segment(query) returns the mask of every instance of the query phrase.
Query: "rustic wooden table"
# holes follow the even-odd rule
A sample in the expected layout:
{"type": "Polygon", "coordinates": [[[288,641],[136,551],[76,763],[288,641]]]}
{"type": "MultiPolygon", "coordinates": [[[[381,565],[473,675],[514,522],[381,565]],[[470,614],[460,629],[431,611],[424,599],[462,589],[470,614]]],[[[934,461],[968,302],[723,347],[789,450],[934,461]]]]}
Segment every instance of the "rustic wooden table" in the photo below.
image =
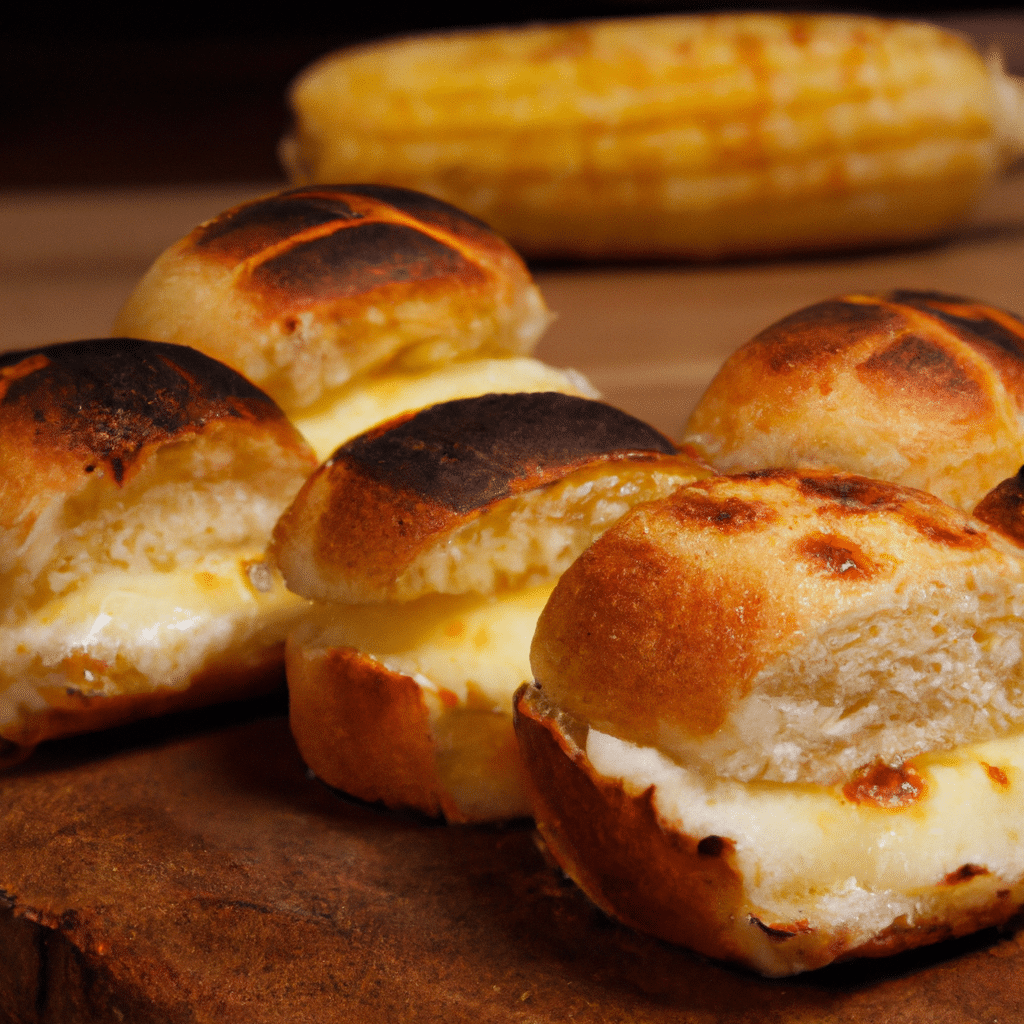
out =
{"type": "MultiPolygon", "coordinates": [[[[307,776],[288,733],[282,697],[51,744],[0,780],[0,1019],[16,1022],[174,1022],[446,1021],[737,1024],[741,1022],[1004,1022],[1024,1020],[1024,944],[1017,932],[990,932],[892,960],[848,965],[777,983],[725,969],[608,923],[545,861],[529,828],[450,828],[349,803],[307,776]]],[[[801,306],[844,291],[901,287],[953,291],[1024,312],[1024,175],[1016,174],[997,187],[967,230],[950,243],[894,253],[707,267],[660,266],[538,267],[537,277],[559,319],[541,344],[539,356],[586,371],[609,399],[673,434],[724,356],[762,327],[801,306]]],[[[183,189],[0,195],[0,349],[105,334],[122,299],[157,252],[201,219],[274,184],[183,189]]]]}

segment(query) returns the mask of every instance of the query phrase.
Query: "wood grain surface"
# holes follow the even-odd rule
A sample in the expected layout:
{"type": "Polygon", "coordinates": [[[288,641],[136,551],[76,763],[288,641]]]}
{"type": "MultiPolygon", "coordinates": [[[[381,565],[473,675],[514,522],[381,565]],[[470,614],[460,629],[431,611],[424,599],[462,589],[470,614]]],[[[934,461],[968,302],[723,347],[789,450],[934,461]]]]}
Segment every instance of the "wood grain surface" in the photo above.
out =
{"type": "MultiPolygon", "coordinates": [[[[307,775],[290,738],[281,695],[267,703],[222,708],[49,745],[0,779],[0,1020],[19,1023],[425,1021],[725,1024],[784,1022],[800,1024],[991,1024],[1024,1021],[1024,945],[1017,931],[990,932],[892,960],[854,964],[776,983],[712,964],[608,922],[546,862],[527,823],[507,828],[450,828],[348,802],[307,775]]],[[[674,434],[724,356],[775,319],[813,301],[851,290],[919,288],[953,291],[1024,312],[1024,175],[1002,182],[964,233],[949,243],[893,253],[707,267],[663,266],[537,267],[537,278],[558,318],[537,354],[588,373],[609,399],[674,434]]],[[[157,252],[206,216],[274,186],[273,182],[181,190],[10,193],[0,196],[0,349],[105,334],[121,301],[157,252]]]]}

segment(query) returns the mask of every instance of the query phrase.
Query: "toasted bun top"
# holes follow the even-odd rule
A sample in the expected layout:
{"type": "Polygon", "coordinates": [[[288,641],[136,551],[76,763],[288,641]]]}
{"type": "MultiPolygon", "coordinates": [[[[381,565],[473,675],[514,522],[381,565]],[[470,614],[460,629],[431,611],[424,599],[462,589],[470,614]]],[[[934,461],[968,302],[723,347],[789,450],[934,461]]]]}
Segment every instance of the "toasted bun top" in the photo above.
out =
{"type": "Polygon", "coordinates": [[[411,190],[375,185],[324,185],[291,189],[232,208],[197,228],[159,257],[119,314],[114,329],[138,336],[193,345],[238,369],[270,393],[289,411],[307,406],[354,374],[400,358],[418,368],[471,354],[521,354],[530,350],[549,321],[548,311],[521,258],[483,223],[447,204],[411,190]]]}
{"type": "Polygon", "coordinates": [[[928,490],[965,511],[1024,462],[1024,321],[1009,313],[971,300],[924,292],[896,291],[877,295],[849,294],[802,309],[764,330],[727,361],[692,414],[682,442],[693,446],[721,472],[734,473],[780,466],[818,466],[859,473],[928,490]]]}
{"type": "Polygon", "coordinates": [[[564,573],[539,621],[531,655],[534,674],[548,699],[582,722],[636,743],[657,748],[708,773],[745,780],[832,782],[877,759],[894,760],[985,738],[1024,724],[1024,564],[1017,549],[929,494],[861,477],[818,472],[768,471],[761,474],[706,479],[634,510],[598,540],[564,573]]]}
{"type": "Polygon", "coordinates": [[[442,403],[376,427],[343,445],[308,481],[275,530],[274,552],[290,587],[307,597],[355,603],[419,596],[403,589],[400,577],[431,548],[450,545],[456,559],[470,559],[468,546],[454,544],[455,531],[525,495],[538,493],[580,471],[625,461],[653,463],[670,460],[674,470],[689,480],[708,472],[677,454],[673,443],[643,422],[601,402],[553,392],[487,395],[442,403]]]}
{"type": "Polygon", "coordinates": [[[75,492],[88,481],[102,476],[114,489],[126,486],[156,449],[218,429],[269,437],[294,460],[313,464],[312,451],[277,405],[265,394],[233,370],[198,352],[181,346],[121,338],[69,342],[0,356],[0,528],[26,533],[40,510],[55,495],[75,492]]]}

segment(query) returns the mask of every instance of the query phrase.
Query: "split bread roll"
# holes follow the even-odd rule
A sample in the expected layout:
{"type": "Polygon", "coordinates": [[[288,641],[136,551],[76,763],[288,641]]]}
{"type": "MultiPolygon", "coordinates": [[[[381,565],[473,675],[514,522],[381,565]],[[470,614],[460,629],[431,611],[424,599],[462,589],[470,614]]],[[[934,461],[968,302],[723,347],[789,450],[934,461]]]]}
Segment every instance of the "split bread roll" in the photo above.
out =
{"type": "Polygon", "coordinates": [[[235,368],[279,402],[323,459],[344,440],[391,416],[443,400],[495,390],[561,390],[592,395],[592,388],[577,374],[559,371],[528,357],[552,317],[521,257],[482,222],[423,193],[380,185],[326,185],[282,191],[235,207],[199,226],[160,255],[117,315],[114,333],[190,345],[235,368]]]}
{"type": "Polygon", "coordinates": [[[536,682],[518,691],[516,727],[540,833],[563,868],[599,906],[628,925],[774,977],[817,968],[838,959],[888,954],[1007,921],[1024,902],[1024,858],[1017,835],[1024,806],[1024,562],[1019,548],[925,492],[851,475],[772,471],[704,480],[630,512],[563,574],[539,619],[530,657],[536,682]]]}
{"type": "Polygon", "coordinates": [[[255,694],[283,683],[283,639],[306,604],[289,591],[263,556],[275,520],[317,463],[311,450],[273,401],[234,371],[189,348],[128,339],[106,339],[68,343],[0,356],[0,749],[12,759],[44,739],[102,727],[166,710],[255,694]]]}
{"type": "Polygon", "coordinates": [[[444,403],[382,425],[346,443],[310,478],[276,527],[271,550],[290,588],[315,603],[310,615],[287,639],[287,666],[292,730],[306,763],[324,782],[362,799],[417,810],[455,822],[505,819],[528,814],[512,723],[512,693],[530,675],[528,652],[536,621],[556,578],[591,541],[632,506],[709,474],[651,427],[603,403],[555,393],[482,396],[444,403]]]}
{"type": "Polygon", "coordinates": [[[722,473],[737,473],[782,466],[830,468],[896,482],[928,491],[969,513],[985,494],[1024,465],[1024,322],[1015,315],[971,299],[904,290],[881,294],[849,294],[812,305],[778,321],[735,352],[725,363],[694,410],[684,430],[683,441],[722,473]]]}

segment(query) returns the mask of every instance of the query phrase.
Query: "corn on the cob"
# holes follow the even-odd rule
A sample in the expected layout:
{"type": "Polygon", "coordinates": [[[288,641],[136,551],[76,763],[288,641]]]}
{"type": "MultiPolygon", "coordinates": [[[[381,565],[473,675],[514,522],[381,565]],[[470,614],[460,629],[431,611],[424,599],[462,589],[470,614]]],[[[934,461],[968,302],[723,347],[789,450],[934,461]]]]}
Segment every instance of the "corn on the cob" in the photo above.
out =
{"type": "Polygon", "coordinates": [[[660,256],[706,258],[900,243],[944,234],[961,221],[996,174],[1024,150],[1024,106],[1019,85],[960,38],[929,24],[853,16],[754,14],[656,17],[464,32],[380,42],[331,54],[302,73],[290,89],[296,131],[282,143],[282,159],[296,181],[374,181],[420,188],[478,215],[529,256],[660,256]]]}

